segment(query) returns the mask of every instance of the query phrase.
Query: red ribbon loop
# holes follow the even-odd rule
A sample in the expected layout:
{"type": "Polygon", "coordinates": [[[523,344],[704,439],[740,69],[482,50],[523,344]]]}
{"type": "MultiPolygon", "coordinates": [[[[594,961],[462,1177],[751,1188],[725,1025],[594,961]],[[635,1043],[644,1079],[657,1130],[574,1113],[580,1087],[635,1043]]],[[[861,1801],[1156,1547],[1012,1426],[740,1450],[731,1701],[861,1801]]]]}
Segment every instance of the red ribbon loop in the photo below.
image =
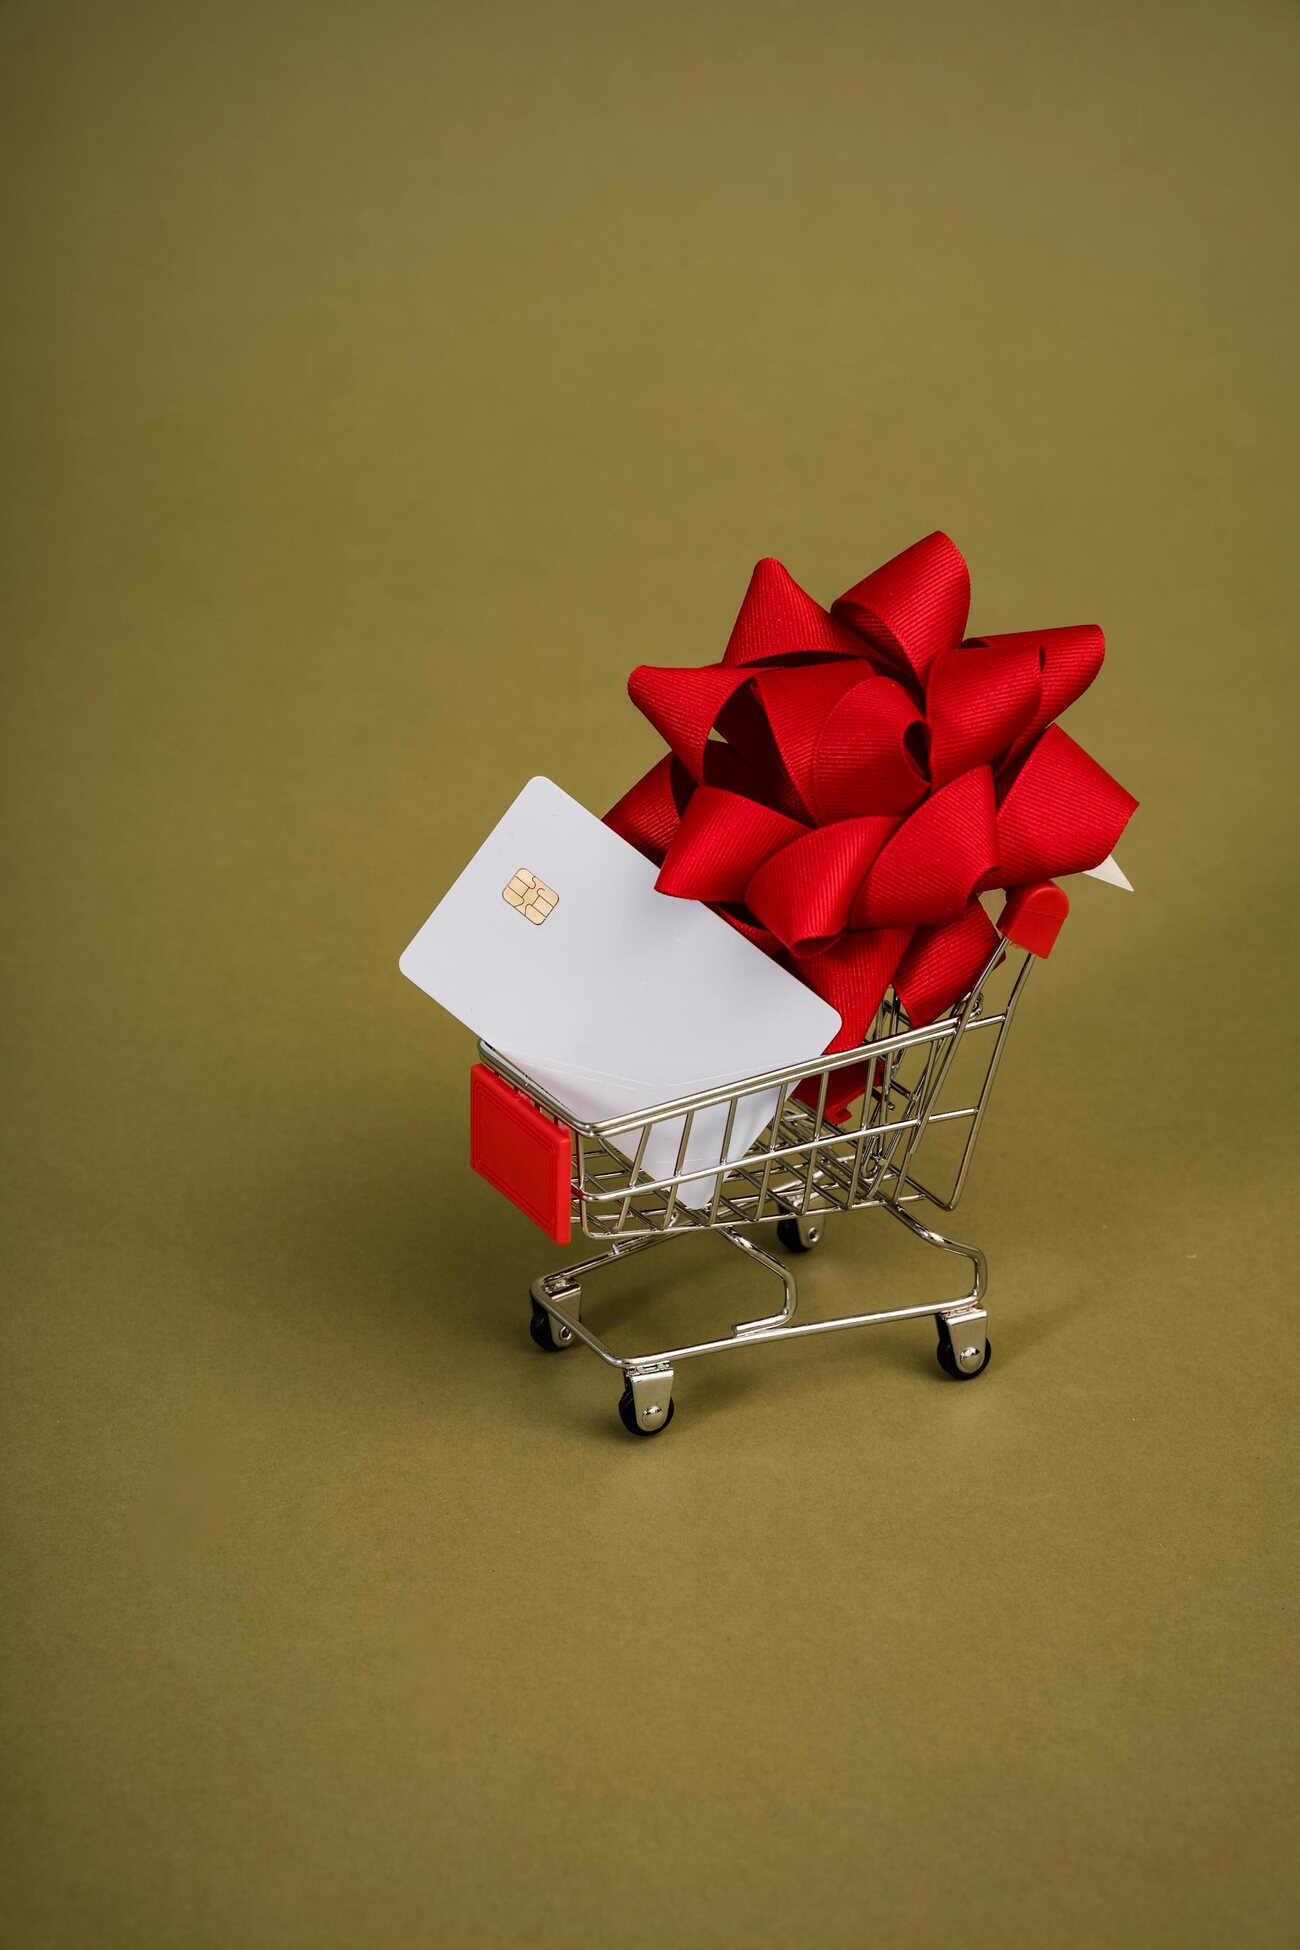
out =
{"type": "Polygon", "coordinates": [[[978,901],[973,901],[959,918],[941,925],[917,930],[893,976],[894,987],[909,1017],[914,1023],[927,1023],[970,989],[998,946],[999,933],[978,901]]]}
{"type": "Polygon", "coordinates": [[[629,695],[698,783],[703,779],[704,749],[715,723],[727,702],[748,680],[745,672],[725,670],[718,666],[689,669],[642,666],[633,671],[628,683],[629,695]]]}
{"type": "Polygon", "coordinates": [[[775,850],[807,833],[807,828],[771,809],[707,784],[695,791],[667,848],[656,886],[665,893],[715,902],[743,903],[752,877],[775,850]]]}
{"type": "Polygon", "coordinates": [[[1042,662],[1036,643],[1028,641],[1017,644],[974,644],[940,652],[931,664],[927,684],[927,713],[930,730],[930,776],[933,787],[941,787],[970,768],[991,763],[1028,729],[1039,709],[1042,691],[1042,662]]]}
{"type": "Polygon", "coordinates": [[[866,879],[862,901],[853,916],[855,925],[869,927],[942,923],[957,919],[967,908],[976,890],[994,868],[997,858],[993,777],[987,765],[963,774],[921,803],[884,848],[866,879]]]}
{"type": "Polygon", "coordinates": [[[841,822],[809,832],[774,854],[758,869],[748,887],[747,905],[788,948],[800,956],[818,955],[849,926],[850,913],[870,865],[898,823],[890,817],[867,817],[841,822]]]}
{"type": "Polygon", "coordinates": [[[722,659],[726,666],[747,665],[789,655],[811,652],[860,656],[864,648],[852,631],[840,624],[796,583],[780,562],[768,557],[758,561],[722,659]]]}
{"type": "Polygon", "coordinates": [[[847,624],[877,650],[921,681],[935,655],[963,638],[969,606],[970,586],[966,563],[953,542],[944,533],[937,532],[912,545],[851,588],[832,605],[831,617],[847,624]]]}
{"type": "Polygon", "coordinates": [[[678,759],[670,754],[659,761],[606,813],[604,822],[652,861],[661,862],[682,819],[682,812],[693,789],[693,782],[678,759]]]}
{"type": "Polygon", "coordinates": [[[924,797],[928,788],[925,767],[928,740],[924,718],[904,686],[885,676],[870,676],[855,683],[834,702],[820,729],[812,767],[813,811],[823,823],[850,816],[906,811],[924,797]]]}
{"type": "Polygon", "coordinates": [[[997,814],[998,873],[990,884],[1007,887],[1087,870],[1101,864],[1111,852],[1138,802],[1057,725],[1049,726],[1028,752],[1006,790],[997,814]]]}

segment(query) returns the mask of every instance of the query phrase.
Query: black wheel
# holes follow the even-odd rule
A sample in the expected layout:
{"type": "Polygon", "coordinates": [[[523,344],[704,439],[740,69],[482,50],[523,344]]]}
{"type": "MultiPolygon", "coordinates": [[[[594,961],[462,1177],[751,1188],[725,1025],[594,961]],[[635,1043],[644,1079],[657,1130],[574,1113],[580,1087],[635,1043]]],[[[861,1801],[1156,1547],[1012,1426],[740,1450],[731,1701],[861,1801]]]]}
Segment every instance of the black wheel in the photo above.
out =
{"type": "Polygon", "coordinates": [[[628,1433],[647,1439],[661,1433],[671,1424],[675,1410],[675,1402],[670,1398],[666,1416],[653,1427],[642,1426],[638,1421],[633,1393],[630,1382],[625,1385],[618,1407],[619,1416],[628,1433]]]}
{"type": "Polygon", "coordinates": [[[532,1303],[532,1314],[530,1324],[530,1335],[535,1344],[545,1352],[561,1352],[572,1342],[572,1335],[565,1340],[556,1339],[552,1317],[535,1299],[532,1303]]]}
{"type": "Polygon", "coordinates": [[[984,1356],[980,1366],[973,1370],[965,1370],[958,1365],[951,1338],[946,1326],[941,1319],[938,1325],[938,1344],[936,1350],[936,1357],[943,1372],[954,1380],[967,1381],[975,1378],[988,1367],[991,1356],[991,1343],[986,1336],[984,1356]]]}
{"type": "Polygon", "coordinates": [[[785,1249],[792,1252],[808,1252],[814,1249],[820,1237],[820,1227],[813,1239],[805,1241],[800,1234],[799,1223],[795,1218],[785,1218],[778,1221],[776,1229],[778,1240],[785,1249]]]}

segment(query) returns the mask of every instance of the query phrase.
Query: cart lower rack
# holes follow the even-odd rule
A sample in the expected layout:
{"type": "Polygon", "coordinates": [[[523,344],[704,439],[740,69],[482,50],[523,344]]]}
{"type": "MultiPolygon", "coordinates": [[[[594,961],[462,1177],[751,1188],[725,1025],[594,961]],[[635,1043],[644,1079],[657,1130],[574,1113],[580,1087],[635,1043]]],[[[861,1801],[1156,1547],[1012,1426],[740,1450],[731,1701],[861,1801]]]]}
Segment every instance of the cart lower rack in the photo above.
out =
{"type": "MultiPolygon", "coordinates": [[[[604,1248],[593,1256],[537,1279],[532,1286],[532,1338],[547,1353],[583,1344],[624,1376],[619,1415],[627,1430],[643,1437],[661,1433],[673,1418],[676,1369],[691,1358],[811,1335],[932,1316],[938,1332],[938,1365],[954,1380],[972,1379],[989,1365],[984,1254],[924,1222],[916,1208],[952,1212],[961,1196],[1015,1009],[1036,958],[1049,952],[1067,903],[1054,886],[1011,896],[998,924],[1002,939],[967,996],[944,1017],[922,1028],[911,1027],[891,991],[862,1046],[597,1123],[584,1122],[500,1053],[481,1043],[483,1063],[527,1100],[528,1115],[543,1117],[563,1161],[566,1220],[604,1248]],[[711,1339],[643,1354],[619,1354],[601,1340],[582,1316],[582,1284],[599,1269],[701,1230],[712,1231],[781,1283],[781,1306],[711,1339]],[[774,1224],[778,1243],[793,1255],[815,1247],[829,1216],[868,1209],[886,1213],[921,1241],[970,1265],[969,1290],[955,1300],[925,1301],[808,1322],[796,1321],[797,1283],[792,1267],[749,1237],[750,1230],[774,1224]],[[772,1112],[758,1141],[741,1157],[725,1164],[738,1106],[764,1094],[772,1112]],[[684,1169],[697,1119],[710,1111],[725,1127],[706,1168],[684,1169]],[[668,1127],[677,1141],[675,1170],[656,1179],[642,1169],[651,1133],[668,1127]],[[826,1113],[841,1102],[852,1069],[856,1104],[843,1123],[826,1113]],[[935,1175],[930,1159],[941,1133],[951,1153],[935,1175]]],[[[510,1182],[476,1157],[479,1168],[512,1197],[510,1182]]]]}

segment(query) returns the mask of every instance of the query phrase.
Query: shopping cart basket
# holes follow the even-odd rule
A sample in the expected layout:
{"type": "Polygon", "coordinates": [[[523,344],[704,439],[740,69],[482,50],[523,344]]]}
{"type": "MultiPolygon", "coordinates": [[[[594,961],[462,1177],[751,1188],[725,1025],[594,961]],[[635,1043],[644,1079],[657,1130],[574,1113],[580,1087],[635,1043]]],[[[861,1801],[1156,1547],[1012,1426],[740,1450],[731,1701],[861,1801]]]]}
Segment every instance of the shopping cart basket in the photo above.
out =
{"type": "Polygon", "coordinates": [[[953,1380],[971,1380],[989,1365],[985,1257],[978,1247],[957,1241],[922,1220],[914,1207],[953,1211],[962,1192],[1013,1015],[1035,959],[1049,952],[1069,903],[1051,883],[1011,894],[998,922],[1000,941],[968,995],[937,1022],[913,1028],[891,990],[861,1046],[598,1122],[584,1121],[503,1055],[482,1043],[471,1122],[471,1154],[475,1167],[562,1240],[574,1225],[604,1250],[533,1282],[531,1333],[538,1348],[555,1353],[580,1341],[624,1376],[619,1416],[630,1433],[655,1436],[673,1420],[675,1369],[686,1360],[731,1349],[931,1315],[938,1329],[938,1364],[953,1380]],[[781,1282],[780,1310],[737,1324],[725,1335],[652,1353],[621,1355],[605,1344],[581,1316],[582,1282],[603,1267],[703,1229],[715,1233],[781,1282]],[[792,1269],[748,1235],[769,1224],[788,1253],[806,1252],[817,1244],[828,1216],[864,1209],[886,1212],[920,1240],[970,1264],[970,1289],[956,1300],[930,1301],[796,1323],[797,1285],[792,1269]],[[739,1105],[765,1092],[774,1107],[759,1140],[741,1157],[724,1165],[739,1105]],[[705,1169],[683,1169],[698,1116],[726,1116],[723,1134],[705,1169]],[[666,1125],[676,1138],[676,1169],[655,1178],[642,1169],[651,1132],[666,1125]],[[863,1093],[843,1122],[826,1115],[844,1093],[835,1079],[855,1065],[863,1093]],[[939,1132],[948,1133],[948,1154],[935,1178],[928,1155],[939,1132]]]}

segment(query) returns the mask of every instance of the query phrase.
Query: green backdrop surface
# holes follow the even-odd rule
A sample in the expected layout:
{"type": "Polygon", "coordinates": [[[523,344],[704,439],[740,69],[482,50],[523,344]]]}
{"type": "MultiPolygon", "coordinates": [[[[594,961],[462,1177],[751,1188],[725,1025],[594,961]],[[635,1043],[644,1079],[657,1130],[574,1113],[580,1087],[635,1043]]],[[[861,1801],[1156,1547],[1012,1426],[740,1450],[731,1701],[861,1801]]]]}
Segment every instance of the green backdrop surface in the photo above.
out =
{"type": "MultiPolygon", "coordinates": [[[[5,1906],[15,1947],[470,1945],[1280,1945],[1295,1941],[1294,1594],[1295,772],[1295,11],[1277,4],[733,5],[104,4],[11,0],[0,13],[5,814],[5,1906]],[[600,811],[659,749],[622,689],[632,664],[715,659],[757,556],[774,553],[823,600],[935,526],[967,552],[977,630],[1100,620],[1110,659],[1068,728],[1144,800],[1121,854],[1137,893],[1084,886],[1057,954],[1029,988],[957,1227],[988,1249],[993,1367],[971,1388],[943,1382],[924,1326],[755,1351],[683,1372],[672,1433],[635,1445],[616,1424],[614,1377],[583,1353],[545,1362],[526,1337],[527,1283],[557,1252],[466,1167],[467,1036],[397,975],[396,954],[527,775],[542,770],[600,811]]],[[[746,1272],[707,1239],[609,1275],[592,1315],[628,1340],[741,1319],[755,1297],[746,1272]]],[[[809,1311],[924,1294],[933,1269],[869,1217],[831,1227],[804,1286],[809,1311]]]]}

